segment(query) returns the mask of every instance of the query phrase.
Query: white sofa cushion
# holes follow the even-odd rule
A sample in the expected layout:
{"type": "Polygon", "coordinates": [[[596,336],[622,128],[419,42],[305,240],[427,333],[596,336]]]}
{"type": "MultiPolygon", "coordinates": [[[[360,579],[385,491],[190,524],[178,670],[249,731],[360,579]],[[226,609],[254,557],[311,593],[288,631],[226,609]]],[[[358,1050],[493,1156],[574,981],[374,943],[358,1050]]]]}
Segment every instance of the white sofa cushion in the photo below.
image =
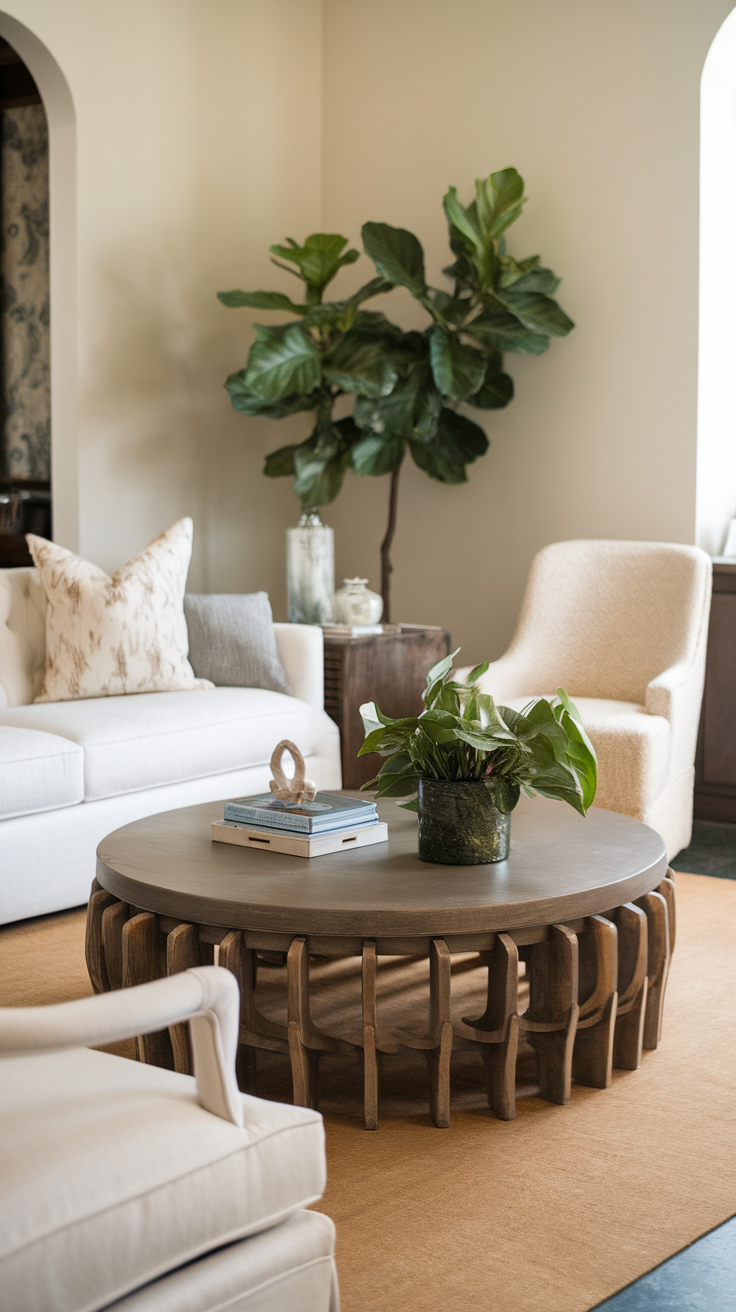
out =
{"type": "Polygon", "coordinates": [[[84,796],[84,754],[81,747],[65,738],[20,727],[0,727],[0,818],[4,819],[73,805],[82,801],[84,796]]]}
{"type": "Polygon", "coordinates": [[[216,688],[195,692],[164,692],[0,708],[0,724],[56,734],[84,748],[84,799],[88,801],[267,763],[277,742],[285,736],[293,740],[305,756],[312,754],[316,737],[314,712],[306,704],[286,695],[262,689],[216,688]]]}
{"type": "Polygon", "coordinates": [[[320,1198],[325,1182],[322,1117],[307,1109],[243,1096],[244,1129],[210,1114],[199,1105],[193,1078],[84,1049],[0,1060],[0,1134],[3,1152],[3,1186],[0,1196],[0,1280],[4,1307],[49,1312],[83,1312],[98,1308],[215,1247],[267,1228],[320,1198]]]}
{"type": "MultiPolygon", "coordinates": [[[[598,757],[598,785],[594,806],[633,816],[646,822],[648,810],[666,786],[668,780],[671,748],[671,726],[664,717],[648,714],[641,704],[610,699],[575,697],[574,701],[598,757]]],[[[533,697],[505,699],[504,704],[520,711],[533,697]]],[[[551,699],[554,693],[533,694],[551,699]]]]}
{"type": "Polygon", "coordinates": [[[215,1251],[110,1305],[109,1312],[214,1312],[307,1312],[339,1312],[339,1298],[333,1257],[335,1230],[333,1222],[321,1212],[302,1210],[269,1230],[215,1251]]]}

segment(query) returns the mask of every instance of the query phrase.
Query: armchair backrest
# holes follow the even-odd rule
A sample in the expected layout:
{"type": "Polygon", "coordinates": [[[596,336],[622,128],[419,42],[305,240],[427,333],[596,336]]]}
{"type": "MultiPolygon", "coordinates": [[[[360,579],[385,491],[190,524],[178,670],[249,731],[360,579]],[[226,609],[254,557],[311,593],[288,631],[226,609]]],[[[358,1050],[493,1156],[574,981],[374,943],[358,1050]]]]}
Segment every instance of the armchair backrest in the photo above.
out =
{"type": "Polygon", "coordinates": [[[515,676],[527,681],[529,689],[544,695],[562,685],[571,696],[611,699],[644,703],[647,683],[675,664],[692,665],[705,651],[710,600],[711,560],[701,549],[685,545],[601,540],[578,540],[553,544],[541,550],[533,560],[515,635],[506,656],[514,658],[515,676]]]}
{"type": "Polygon", "coordinates": [[[44,678],[45,656],[46,599],[36,568],[32,567],[0,569],[0,707],[29,704],[40,691],[44,678]]]}

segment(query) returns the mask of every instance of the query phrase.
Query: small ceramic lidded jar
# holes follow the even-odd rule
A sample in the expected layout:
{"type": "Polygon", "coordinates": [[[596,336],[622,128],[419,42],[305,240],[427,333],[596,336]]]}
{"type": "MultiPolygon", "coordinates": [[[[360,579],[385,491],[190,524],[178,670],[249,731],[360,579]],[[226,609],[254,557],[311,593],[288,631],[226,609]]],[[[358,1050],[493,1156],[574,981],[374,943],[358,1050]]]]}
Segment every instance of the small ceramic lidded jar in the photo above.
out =
{"type": "Polygon", "coordinates": [[[368,579],[354,578],[344,580],[344,586],[334,595],[333,612],[334,623],[352,625],[374,625],[380,622],[383,610],[383,601],[380,595],[369,590],[367,586],[368,579]]]}

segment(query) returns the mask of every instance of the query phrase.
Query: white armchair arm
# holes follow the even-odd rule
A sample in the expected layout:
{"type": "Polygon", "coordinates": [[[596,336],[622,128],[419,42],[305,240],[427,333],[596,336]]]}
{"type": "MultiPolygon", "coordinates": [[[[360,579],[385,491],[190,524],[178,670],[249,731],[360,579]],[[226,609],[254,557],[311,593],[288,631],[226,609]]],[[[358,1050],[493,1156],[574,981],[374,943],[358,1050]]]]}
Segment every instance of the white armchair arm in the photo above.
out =
{"type": "Polygon", "coordinates": [[[35,1051],[95,1046],[150,1033],[189,1019],[199,1101],[206,1110],[241,1127],[243,1123],[242,1103],[235,1076],[235,1060],[238,1042],[240,1001],[237,981],[230,971],[214,966],[198,967],[149,983],[57,1005],[32,1008],[0,1008],[0,1055],[16,1055],[35,1051]]]}
{"type": "Polygon", "coordinates": [[[693,680],[693,676],[699,676],[700,671],[694,668],[692,661],[688,662],[682,661],[668,668],[648,683],[645,695],[645,708],[648,713],[671,719],[674,700],[678,692],[686,686],[688,682],[693,680]]]}
{"type": "Polygon", "coordinates": [[[705,673],[705,644],[694,660],[682,661],[674,664],[650,681],[645,692],[645,709],[648,714],[662,717],[669,722],[671,731],[671,751],[672,759],[681,763],[686,769],[691,769],[694,763],[705,673]]]}
{"type": "Polygon", "coordinates": [[[280,660],[290,684],[295,697],[307,703],[316,711],[322,711],[324,706],[324,649],[322,629],[318,626],[283,623],[274,623],[274,629],[280,660]]]}

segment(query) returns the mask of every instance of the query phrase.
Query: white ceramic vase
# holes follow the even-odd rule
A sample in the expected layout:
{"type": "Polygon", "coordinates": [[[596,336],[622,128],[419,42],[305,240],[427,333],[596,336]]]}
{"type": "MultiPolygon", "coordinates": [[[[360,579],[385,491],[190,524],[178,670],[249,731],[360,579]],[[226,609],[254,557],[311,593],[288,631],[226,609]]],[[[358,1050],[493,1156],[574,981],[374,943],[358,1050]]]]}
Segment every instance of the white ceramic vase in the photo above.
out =
{"type": "Polygon", "coordinates": [[[323,524],[317,509],[305,509],[296,527],[287,529],[287,582],[289,623],[327,624],[332,621],[334,585],[334,531],[323,524]]]}
{"type": "Polygon", "coordinates": [[[343,587],[335,594],[333,608],[334,623],[352,625],[376,625],[381,619],[383,608],[383,601],[380,595],[367,588],[367,579],[353,578],[344,580],[343,587]]]}

